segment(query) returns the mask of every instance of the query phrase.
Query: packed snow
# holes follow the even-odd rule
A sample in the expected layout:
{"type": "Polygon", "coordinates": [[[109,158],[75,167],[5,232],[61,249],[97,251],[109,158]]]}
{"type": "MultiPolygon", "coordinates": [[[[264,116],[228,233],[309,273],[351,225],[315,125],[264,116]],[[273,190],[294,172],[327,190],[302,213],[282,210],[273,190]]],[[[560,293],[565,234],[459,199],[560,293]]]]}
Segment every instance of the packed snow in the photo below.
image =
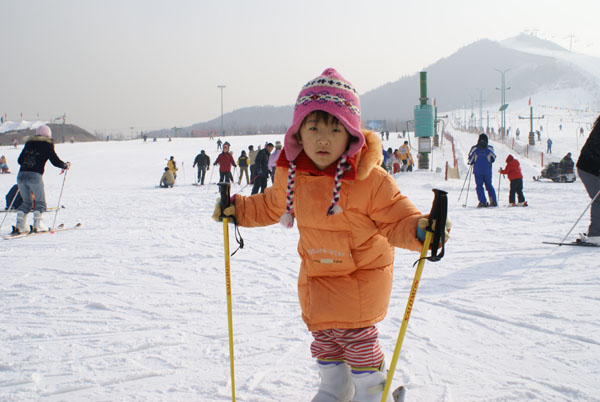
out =
{"type": "MultiPolygon", "coordinates": [[[[56,206],[63,183],[62,209],[46,214],[46,223],[82,224],[81,229],[0,242],[2,267],[0,325],[0,401],[225,401],[232,400],[226,298],[223,225],[210,219],[218,193],[214,167],[208,173],[209,186],[194,186],[193,158],[203,149],[216,160],[216,138],[165,140],[56,144],[57,155],[73,164],[66,177],[48,163],[44,177],[48,206],[56,206]],[[156,188],[169,156],[178,162],[179,176],[173,189],[156,188]]],[[[545,245],[543,241],[560,241],[571,229],[590,201],[581,182],[567,183],[531,180],[542,170],[538,162],[517,155],[523,171],[528,208],[508,208],[508,180],[497,175],[511,149],[494,141],[499,160],[494,164],[494,180],[500,208],[477,208],[474,182],[467,183],[464,157],[478,136],[451,129],[459,159],[460,179],[444,180],[444,162],[453,158],[449,140],[434,152],[432,169],[395,175],[399,188],[424,212],[430,211],[434,188],[447,190],[453,228],[443,261],[426,263],[393,383],[407,387],[407,401],[600,401],[600,266],[600,249],[545,245]]],[[[301,319],[296,289],[299,260],[296,250],[297,230],[276,226],[239,230],[246,246],[231,257],[231,279],[236,399],[240,401],[309,401],[320,383],[309,349],[311,337],[301,319]]],[[[397,249],[393,290],[387,318],[378,325],[387,361],[391,359],[414,273],[415,252],[397,249]]],[[[578,126],[565,111],[564,129],[543,130],[553,132],[555,155],[573,151],[575,161],[584,139],[573,135],[578,126]]],[[[14,173],[0,176],[0,190],[4,195],[15,182],[20,147],[0,147],[14,173]]],[[[281,135],[228,137],[236,159],[247,146],[283,139],[281,135]]],[[[589,213],[585,213],[568,239],[587,229],[589,213]]],[[[383,146],[398,148],[403,140],[394,132],[383,146]]],[[[9,212],[0,232],[8,233],[16,215],[9,212]]],[[[232,192],[250,195],[250,186],[233,185],[232,192]]],[[[587,115],[573,120],[592,122],[596,116],[587,115]]],[[[522,134],[527,132],[528,122],[520,121],[522,134]]],[[[238,248],[230,229],[231,250],[238,248]]]]}

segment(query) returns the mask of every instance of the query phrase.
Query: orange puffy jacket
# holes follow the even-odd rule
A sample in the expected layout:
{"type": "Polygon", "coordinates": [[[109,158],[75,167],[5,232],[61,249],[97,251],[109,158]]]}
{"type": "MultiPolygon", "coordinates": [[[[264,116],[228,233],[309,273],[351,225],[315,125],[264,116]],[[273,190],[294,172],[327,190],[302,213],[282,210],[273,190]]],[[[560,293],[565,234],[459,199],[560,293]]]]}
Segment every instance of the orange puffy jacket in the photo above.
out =
{"type": "MultiPolygon", "coordinates": [[[[366,143],[353,159],[355,168],[354,175],[345,173],[342,183],[339,204],[343,210],[340,214],[327,216],[326,212],[331,202],[334,180],[332,176],[323,172],[302,170],[298,164],[295,183],[294,212],[299,233],[298,252],[301,258],[298,287],[303,319],[311,331],[335,328],[346,329],[367,327],[381,321],[386,315],[392,286],[394,246],[419,251],[422,245],[416,237],[417,221],[423,216],[410,200],[401,194],[393,178],[380,167],[382,158],[380,140],[372,131],[364,131],[366,143]],[[355,180],[347,180],[345,176],[355,176],[355,180]]],[[[288,165],[283,151],[278,163],[273,187],[267,188],[264,193],[247,197],[237,194],[235,198],[236,216],[239,225],[249,227],[270,225],[278,222],[285,211],[288,165]]]]}

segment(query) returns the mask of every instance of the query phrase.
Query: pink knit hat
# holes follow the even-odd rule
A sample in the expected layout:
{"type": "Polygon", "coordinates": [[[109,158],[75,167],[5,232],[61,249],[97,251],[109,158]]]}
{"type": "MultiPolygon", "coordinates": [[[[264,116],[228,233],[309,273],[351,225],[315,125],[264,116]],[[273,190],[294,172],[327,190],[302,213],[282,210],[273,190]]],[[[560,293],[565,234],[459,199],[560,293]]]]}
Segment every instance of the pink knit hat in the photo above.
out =
{"type": "Polygon", "coordinates": [[[318,110],[324,111],[336,117],[344,126],[351,136],[355,137],[359,140],[352,142],[346,154],[350,157],[357,153],[362,147],[365,141],[361,128],[361,122],[360,103],[357,92],[351,84],[346,80],[333,68],[328,68],[319,76],[305,84],[299,94],[294,108],[293,121],[286,133],[284,140],[287,160],[292,161],[302,152],[302,146],[295,137],[304,118],[311,112],[318,110]]]}
{"type": "Polygon", "coordinates": [[[36,135],[38,135],[46,137],[50,139],[52,136],[51,129],[46,125],[42,125],[36,128],[36,135]]]}

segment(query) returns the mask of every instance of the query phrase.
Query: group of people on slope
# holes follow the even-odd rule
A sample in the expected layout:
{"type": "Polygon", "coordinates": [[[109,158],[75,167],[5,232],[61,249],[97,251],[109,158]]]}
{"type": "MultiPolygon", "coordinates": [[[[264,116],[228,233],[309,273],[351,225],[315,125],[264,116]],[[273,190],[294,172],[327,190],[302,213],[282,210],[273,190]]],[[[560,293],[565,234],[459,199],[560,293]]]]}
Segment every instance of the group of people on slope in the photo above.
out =
{"type": "Polygon", "coordinates": [[[177,176],[177,172],[178,170],[174,156],[170,156],[170,158],[167,163],[167,165],[164,169],[163,175],[161,177],[159,186],[162,188],[171,188],[174,186],[177,176]]]}
{"type": "MultiPolygon", "coordinates": [[[[247,184],[252,184],[252,194],[263,193],[267,187],[269,176],[274,183],[275,170],[276,164],[282,149],[282,145],[280,141],[276,141],[275,145],[269,142],[267,142],[262,150],[259,146],[257,151],[252,144],[248,146],[248,153],[244,150],[242,150],[236,164],[229,142],[224,142],[221,147],[222,151],[213,164],[213,166],[219,165],[219,182],[233,182],[234,180],[231,170],[233,168],[239,167],[239,173],[238,184],[240,184],[245,175],[247,184]]],[[[204,176],[200,169],[202,165],[198,164],[198,174],[202,184],[204,183],[204,176]]]]}
{"type": "Polygon", "coordinates": [[[408,171],[412,171],[414,166],[414,161],[412,155],[410,151],[410,147],[408,141],[404,141],[400,148],[393,150],[390,146],[387,150],[383,150],[383,156],[384,158],[382,166],[387,172],[394,174],[408,171]]]}
{"type": "MultiPolygon", "coordinates": [[[[492,184],[492,164],[496,161],[496,156],[493,146],[489,145],[487,134],[482,133],[479,136],[477,144],[472,147],[468,156],[468,162],[472,167],[476,185],[476,191],[478,198],[478,208],[485,207],[498,207],[495,189],[492,184]],[[489,197],[489,203],[486,197],[486,191],[489,197]]],[[[509,206],[528,206],[523,193],[523,177],[519,161],[510,154],[506,157],[506,166],[504,169],[500,168],[498,173],[506,175],[510,181],[509,202],[509,206]]]]}

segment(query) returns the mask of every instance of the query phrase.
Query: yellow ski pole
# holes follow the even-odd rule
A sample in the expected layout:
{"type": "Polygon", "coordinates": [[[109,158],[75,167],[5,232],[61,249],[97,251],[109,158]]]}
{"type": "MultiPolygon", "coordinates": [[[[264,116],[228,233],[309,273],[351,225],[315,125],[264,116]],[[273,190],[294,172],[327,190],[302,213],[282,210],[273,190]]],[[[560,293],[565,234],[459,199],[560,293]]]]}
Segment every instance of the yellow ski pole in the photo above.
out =
{"type": "MultiPolygon", "coordinates": [[[[232,401],[236,402],[235,393],[235,381],[234,358],[233,330],[232,315],[231,279],[230,270],[229,234],[228,228],[228,224],[230,220],[227,216],[223,215],[222,216],[224,239],[225,268],[226,280],[227,311],[228,315],[228,327],[229,343],[230,365],[231,383],[232,391],[232,401]]],[[[230,205],[230,198],[229,193],[230,183],[219,183],[219,187],[221,195],[221,211],[223,211],[230,205]]]]}
{"type": "Polygon", "coordinates": [[[416,295],[421,276],[426,259],[433,232],[427,231],[421,252],[419,262],[414,277],[411,289],[405,311],[404,316],[398,336],[390,367],[388,371],[387,377],[381,401],[385,402],[390,389],[393,377],[402,346],[404,337],[407,329],[408,323],[416,295]]]}
{"type": "Polygon", "coordinates": [[[435,195],[431,211],[429,215],[429,222],[426,231],[422,249],[405,310],[404,316],[398,336],[390,367],[387,376],[381,402],[385,402],[391,387],[391,384],[400,353],[417,292],[425,262],[428,258],[431,261],[439,261],[444,255],[445,250],[444,247],[447,213],[447,193],[441,190],[433,189],[435,195]],[[429,257],[426,256],[431,245],[432,251],[432,255],[429,257]],[[438,245],[442,244],[442,250],[438,256],[438,245]]]}

